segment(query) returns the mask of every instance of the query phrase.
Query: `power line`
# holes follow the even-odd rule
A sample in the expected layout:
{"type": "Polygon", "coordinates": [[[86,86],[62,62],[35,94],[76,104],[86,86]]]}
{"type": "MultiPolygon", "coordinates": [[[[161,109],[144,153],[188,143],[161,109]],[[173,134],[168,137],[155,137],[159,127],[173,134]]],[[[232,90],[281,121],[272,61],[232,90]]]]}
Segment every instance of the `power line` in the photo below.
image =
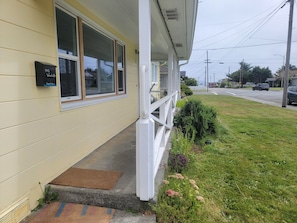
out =
{"type": "Polygon", "coordinates": [[[259,24],[244,37],[241,41],[237,43],[235,47],[229,49],[232,49],[221,58],[224,58],[229,54],[235,49],[238,47],[250,38],[262,27],[280,10],[282,5],[283,5],[286,0],[284,1],[283,1],[267,15],[266,15],[264,19],[261,20],[259,24]]]}
{"type": "MultiPolygon", "coordinates": [[[[216,50],[231,49],[245,48],[252,47],[258,47],[260,46],[275,45],[287,43],[284,41],[281,42],[270,43],[262,44],[249,45],[243,46],[237,46],[229,47],[213,48],[211,49],[210,47],[209,49],[201,48],[193,49],[193,51],[200,50],[216,50]]],[[[297,42],[297,41],[292,41],[292,43],[295,42],[297,42]]]]}

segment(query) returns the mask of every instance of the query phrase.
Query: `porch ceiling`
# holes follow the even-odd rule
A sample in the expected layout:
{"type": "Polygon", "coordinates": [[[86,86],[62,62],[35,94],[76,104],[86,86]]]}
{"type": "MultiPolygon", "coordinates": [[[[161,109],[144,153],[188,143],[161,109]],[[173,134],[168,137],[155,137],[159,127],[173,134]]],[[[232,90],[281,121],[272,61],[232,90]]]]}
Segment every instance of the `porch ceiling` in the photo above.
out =
{"type": "MultiPolygon", "coordinates": [[[[151,23],[152,25],[152,34],[151,38],[152,44],[152,60],[168,60],[168,47],[173,46],[179,60],[186,60],[190,57],[192,49],[195,28],[198,5],[198,0],[151,0],[152,19],[151,23]]],[[[134,44],[138,45],[138,0],[105,0],[101,1],[95,0],[77,0],[81,4],[97,15],[109,25],[131,40],[134,44]]]]}

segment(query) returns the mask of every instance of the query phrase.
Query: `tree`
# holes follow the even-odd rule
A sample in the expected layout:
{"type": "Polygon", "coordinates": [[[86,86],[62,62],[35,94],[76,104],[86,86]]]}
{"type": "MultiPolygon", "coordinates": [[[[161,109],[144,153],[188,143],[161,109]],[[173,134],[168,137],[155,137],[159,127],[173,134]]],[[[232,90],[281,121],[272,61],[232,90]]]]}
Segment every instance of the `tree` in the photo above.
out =
{"type": "Polygon", "coordinates": [[[265,82],[267,78],[272,78],[272,74],[271,70],[267,67],[265,68],[261,68],[258,66],[257,66],[253,68],[251,72],[251,76],[249,81],[251,82],[260,83],[265,82]]]}
{"type": "Polygon", "coordinates": [[[230,81],[239,82],[241,85],[242,87],[243,83],[244,83],[248,82],[250,78],[250,75],[252,67],[251,65],[243,61],[239,63],[240,65],[240,69],[236,71],[231,74],[228,74],[227,76],[230,81]]]}
{"type": "Polygon", "coordinates": [[[258,83],[265,82],[267,78],[271,78],[272,77],[272,73],[270,69],[268,67],[264,68],[262,68],[258,66],[253,67],[249,64],[243,61],[239,63],[240,65],[240,69],[236,71],[231,74],[227,75],[228,79],[232,81],[238,82],[241,84],[241,88],[246,82],[251,82],[258,83]]]}
{"type": "Polygon", "coordinates": [[[181,78],[182,81],[185,85],[190,86],[198,86],[197,80],[194,78],[190,78],[185,75],[182,75],[181,78]]]}
{"type": "Polygon", "coordinates": [[[184,82],[187,86],[198,86],[197,80],[194,78],[186,78],[185,77],[184,82]]]}
{"type": "MultiPolygon", "coordinates": [[[[283,86],[283,78],[285,74],[285,66],[282,66],[282,67],[278,69],[274,75],[277,79],[276,81],[279,83],[279,86],[283,86]]],[[[289,82],[290,80],[293,76],[297,74],[297,67],[295,65],[291,65],[290,63],[288,75],[289,75],[289,82]]]]}

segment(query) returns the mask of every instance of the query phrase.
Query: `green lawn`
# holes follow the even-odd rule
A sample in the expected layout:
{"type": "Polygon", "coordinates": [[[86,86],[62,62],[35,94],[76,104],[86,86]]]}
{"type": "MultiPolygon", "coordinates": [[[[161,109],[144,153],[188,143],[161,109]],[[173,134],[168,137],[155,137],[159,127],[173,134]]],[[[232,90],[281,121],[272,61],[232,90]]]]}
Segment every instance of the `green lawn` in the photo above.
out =
{"type": "Polygon", "coordinates": [[[212,144],[203,146],[196,155],[198,161],[182,174],[196,180],[199,189],[199,193],[205,200],[195,217],[182,222],[244,222],[259,223],[265,222],[270,223],[274,222],[278,223],[297,222],[297,116],[297,112],[230,96],[206,95],[198,95],[191,97],[202,101],[206,105],[213,107],[216,111],[220,126],[219,136],[212,140],[212,144]]]}

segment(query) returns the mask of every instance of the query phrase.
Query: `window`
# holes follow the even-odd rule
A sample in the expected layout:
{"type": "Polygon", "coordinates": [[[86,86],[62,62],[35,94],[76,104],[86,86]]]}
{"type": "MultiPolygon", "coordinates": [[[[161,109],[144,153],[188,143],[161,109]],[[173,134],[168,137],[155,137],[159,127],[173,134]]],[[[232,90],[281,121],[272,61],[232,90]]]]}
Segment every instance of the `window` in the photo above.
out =
{"type": "Polygon", "coordinates": [[[97,98],[102,96],[126,94],[125,61],[125,49],[124,45],[102,33],[100,30],[84,21],[79,17],[70,14],[57,6],[56,13],[59,64],[60,77],[61,97],[61,102],[84,100],[91,98],[97,98]]]}
{"type": "Polygon", "coordinates": [[[57,21],[58,48],[59,62],[60,77],[61,89],[61,97],[63,98],[67,97],[76,99],[76,98],[80,97],[79,79],[78,70],[78,64],[79,60],[77,46],[77,23],[76,18],[73,17],[60,10],[57,9],[56,13],[57,21]]]}
{"type": "Polygon", "coordinates": [[[151,70],[152,74],[152,77],[151,82],[154,83],[158,83],[158,64],[156,63],[152,63],[152,72],[151,70]]]}

